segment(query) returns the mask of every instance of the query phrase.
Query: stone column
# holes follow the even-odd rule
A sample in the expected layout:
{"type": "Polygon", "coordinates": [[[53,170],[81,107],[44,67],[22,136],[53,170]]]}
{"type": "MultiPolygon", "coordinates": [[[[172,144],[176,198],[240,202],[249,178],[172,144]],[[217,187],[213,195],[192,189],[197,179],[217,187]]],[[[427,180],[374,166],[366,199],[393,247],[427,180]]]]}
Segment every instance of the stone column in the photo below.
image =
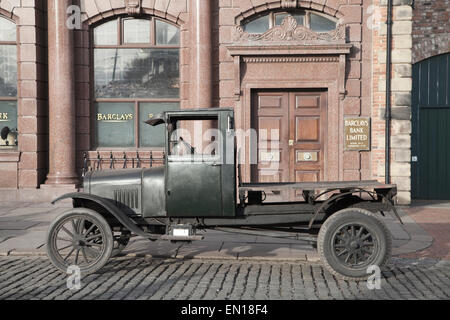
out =
{"type": "Polygon", "coordinates": [[[74,74],[74,66],[73,31],[66,27],[67,13],[67,8],[72,4],[72,0],[48,0],[48,51],[49,55],[48,59],[49,73],[49,172],[46,183],[48,185],[74,185],[79,183],[76,172],[76,162],[75,101],[74,74]]]}
{"type": "Polygon", "coordinates": [[[191,10],[192,14],[192,33],[191,37],[192,41],[192,77],[191,88],[192,92],[191,101],[192,107],[197,108],[208,108],[212,107],[212,91],[213,87],[212,82],[212,23],[211,0],[191,0],[192,6],[191,10]]]}

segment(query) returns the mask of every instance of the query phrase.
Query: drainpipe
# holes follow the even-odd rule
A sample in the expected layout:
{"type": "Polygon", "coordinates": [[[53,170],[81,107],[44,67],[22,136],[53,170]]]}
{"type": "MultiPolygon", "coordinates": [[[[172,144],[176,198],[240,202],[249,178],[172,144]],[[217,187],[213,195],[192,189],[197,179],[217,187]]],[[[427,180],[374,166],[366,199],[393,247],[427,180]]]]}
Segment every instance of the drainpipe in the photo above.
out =
{"type": "Polygon", "coordinates": [[[385,127],[385,183],[390,185],[390,148],[391,150],[390,142],[390,138],[391,132],[390,128],[391,122],[391,69],[392,47],[392,14],[393,4],[392,0],[388,0],[387,17],[387,41],[386,64],[386,109],[385,118],[386,122],[385,127]]]}

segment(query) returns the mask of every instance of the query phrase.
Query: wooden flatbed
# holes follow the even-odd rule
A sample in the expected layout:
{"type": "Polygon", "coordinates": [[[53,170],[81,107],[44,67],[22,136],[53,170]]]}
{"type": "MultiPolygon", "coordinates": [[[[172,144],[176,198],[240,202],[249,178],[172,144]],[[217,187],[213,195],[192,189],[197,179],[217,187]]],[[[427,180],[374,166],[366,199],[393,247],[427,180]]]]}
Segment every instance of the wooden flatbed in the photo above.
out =
{"type": "Polygon", "coordinates": [[[245,183],[239,186],[239,191],[272,191],[295,190],[320,191],[329,190],[352,189],[389,189],[396,188],[396,186],[391,184],[389,185],[383,184],[375,180],[368,181],[351,181],[329,182],[312,182],[290,183],[245,183]]]}

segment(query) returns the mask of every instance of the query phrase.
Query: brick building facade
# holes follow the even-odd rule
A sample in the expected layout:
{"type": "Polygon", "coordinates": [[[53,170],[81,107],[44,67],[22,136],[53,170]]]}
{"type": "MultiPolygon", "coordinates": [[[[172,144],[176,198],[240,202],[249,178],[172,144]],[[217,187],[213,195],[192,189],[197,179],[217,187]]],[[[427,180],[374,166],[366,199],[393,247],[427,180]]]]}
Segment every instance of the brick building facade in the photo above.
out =
{"type": "Polygon", "coordinates": [[[414,22],[412,35],[413,39],[413,64],[430,57],[442,54],[447,54],[450,50],[450,26],[449,22],[450,18],[450,0],[436,1],[414,0],[414,14],[413,18],[414,22]]]}
{"type": "MultiPolygon", "coordinates": [[[[11,53],[7,62],[0,60],[0,73],[15,73],[16,77],[4,77],[17,86],[17,91],[0,98],[0,103],[17,108],[17,143],[0,149],[0,188],[4,188],[1,199],[40,197],[76,189],[84,166],[88,159],[104,158],[131,159],[139,153],[141,159],[162,158],[162,148],[154,140],[144,138],[152,133],[140,125],[142,117],[169,108],[234,107],[237,127],[246,130],[254,127],[254,122],[286,131],[286,142],[281,136],[280,159],[287,157],[293,130],[289,114],[277,113],[276,108],[290,110],[318,107],[310,103],[324,103],[324,113],[299,115],[297,125],[314,128],[307,133],[296,133],[308,141],[318,140],[312,151],[321,161],[314,169],[304,166],[297,170],[287,161],[267,181],[304,180],[385,180],[386,32],[387,0],[277,0],[80,0],[19,1],[0,0],[0,18],[15,25],[15,40],[0,38],[0,46],[17,47],[17,62],[11,53]],[[371,118],[371,138],[369,150],[351,151],[344,147],[344,119],[349,118],[371,118]],[[263,124],[257,110],[268,106],[273,111],[264,117],[279,121],[263,124]],[[128,118],[115,127],[104,119],[127,114],[128,118]],[[82,21],[77,27],[77,7],[82,21]]],[[[392,80],[391,181],[399,185],[399,203],[408,203],[411,198],[411,64],[425,56],[446,52],[444,36],[437,35],[431,53],[423,49],[420,31],[414,26],[413,17],[428,17],[427,11],[417,10],[426,1],[415,1],[415,12],[409,0],[394,1],[393,21],[392,80]]],[[[262,179],[248,165],[243,168],[244,180],[262,179]]],[[[432,8],[444,9],[448,18],[448,1],[432,1],[432,8]]],[[[448,27],[438,14],[436,24],[448,27]]],[[[438,25],[436,33],[449,34],[438,25]]],[[[426,28],[426,22],[418,22],[419,28],[426,28]]]]}

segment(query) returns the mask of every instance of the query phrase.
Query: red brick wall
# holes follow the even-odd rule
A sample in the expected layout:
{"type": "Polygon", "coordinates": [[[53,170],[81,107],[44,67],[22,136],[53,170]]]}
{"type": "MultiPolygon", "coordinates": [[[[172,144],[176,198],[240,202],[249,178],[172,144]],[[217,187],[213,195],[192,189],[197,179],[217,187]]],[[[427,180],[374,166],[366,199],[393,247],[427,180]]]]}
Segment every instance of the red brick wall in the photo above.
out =
{"type": "Polygon", "coordinates": [[[430,57],[441,54],[446,53],[450,51],[450,0],[415,0],[414,4],[415,6],[413,20],[413,64],[430,57]]]}

